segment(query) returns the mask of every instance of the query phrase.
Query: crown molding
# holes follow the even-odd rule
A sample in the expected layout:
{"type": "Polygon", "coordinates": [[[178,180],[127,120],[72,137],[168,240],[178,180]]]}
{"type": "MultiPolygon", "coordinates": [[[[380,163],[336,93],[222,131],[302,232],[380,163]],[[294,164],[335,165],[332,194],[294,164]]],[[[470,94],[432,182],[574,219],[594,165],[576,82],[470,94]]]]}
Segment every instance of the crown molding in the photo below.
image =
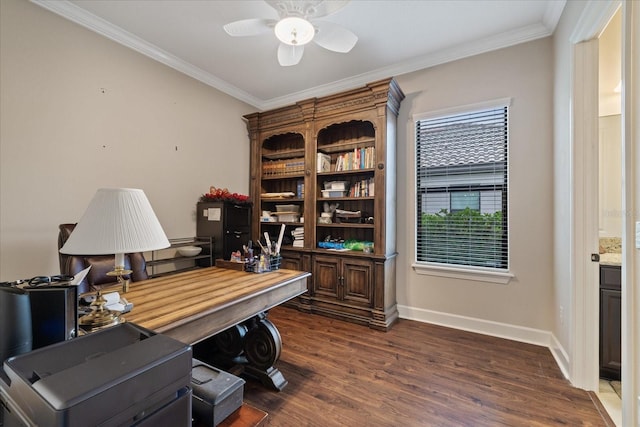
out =
{"type": "Polygon", "coordinates": [[[542,24],[535,24],[527,27],[478,40],[472,43],[467,43],[439,51],[422,57],[416,58],[366,73],[294,93],[264,101],[261,106],[265,109],[272,109],[291,104],[297,101],[314,97],[319,97],[359,87],[371,82],[391,76],[397,76],[424,69],[461,59],[542,38],[552,35],[553,30],[542,24]]]}
{"type": "Polygon", "coordinates": [[[155,60],[260,110],[267,110],[292,104],[298,101],[314,97],[320,97],[362,86],[370,82],[388,77],[401,75],[453,61],[549,36],[553,33],[565,5],[565,0],[550,2],[544,17],[544,23],[531,25],[527,27],[478,40],[474,42],[443,49],[437,52],[358,75],[267,100],[258,98],[148,42],[101,18],[94,15],[66,0],[55,1],[39,0],[29,0],[33,3],[103,36],[155,60]]]}
{"type": "Polygon", "coordinates": [[[622,5],[620,0],[596,2],[588,2],[584,8],[580,17],[571,35],[570,40],[573,44],[599,37],[616,11],[622,5]]]}
{"type": "Polygon", "coordinates": [[[559,0],[555,1],[549,1],[547,4],[547,8],[544,14],[543,19],[543,24],[553,33],[559,21],[563,11],[566,4],[566,0],[559,0]]]}

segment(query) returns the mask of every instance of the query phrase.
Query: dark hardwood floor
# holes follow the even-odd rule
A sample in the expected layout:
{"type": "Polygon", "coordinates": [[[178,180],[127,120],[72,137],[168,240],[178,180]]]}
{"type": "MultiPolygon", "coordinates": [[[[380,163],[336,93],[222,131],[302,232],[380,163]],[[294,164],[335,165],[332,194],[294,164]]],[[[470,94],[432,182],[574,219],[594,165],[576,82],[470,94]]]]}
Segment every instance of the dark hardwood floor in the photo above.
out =
{"type": "Polygon", "coordinates": [[[280,392],[269,390],[256,381],[248,380],[245,388],[244,401],[269,413],[265,425],[274,426],[568,426],[606,426],[610,423],[603,418],[586,391],[574,388],[564,378],[547,348],[402,319],[388,332],[375,331],[366,327],[305,313],[283,306],[269,312],[269,318],[279,329],[283,343],[283,351],[276,365],[290,383],[280,392]]]}

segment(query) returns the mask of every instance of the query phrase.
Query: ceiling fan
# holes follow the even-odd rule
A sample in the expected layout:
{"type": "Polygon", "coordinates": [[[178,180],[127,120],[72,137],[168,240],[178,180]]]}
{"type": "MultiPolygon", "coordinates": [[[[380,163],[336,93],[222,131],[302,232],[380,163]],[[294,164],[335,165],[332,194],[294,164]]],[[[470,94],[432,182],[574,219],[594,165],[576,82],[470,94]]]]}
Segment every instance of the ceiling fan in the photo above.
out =
{"type": "Polygon", "coordinates": [[[277,55],[280,66],[292,66],[298,64],[304,52],[304,45],[312,41],[324,48],[334,52],[347,53],[355,46],[358,37],[350,31],[338,25],[324,21],[315,21],[316,18],[324,17],[336,12],[347,4],[350,0],[265,0],[265,2],[275,9],[279,16],[279,20],[260,18],[240,20],[223,25],[224,30],[231,36],[251,36],[264,34],[272,30],[280,42],[277,55]]]}

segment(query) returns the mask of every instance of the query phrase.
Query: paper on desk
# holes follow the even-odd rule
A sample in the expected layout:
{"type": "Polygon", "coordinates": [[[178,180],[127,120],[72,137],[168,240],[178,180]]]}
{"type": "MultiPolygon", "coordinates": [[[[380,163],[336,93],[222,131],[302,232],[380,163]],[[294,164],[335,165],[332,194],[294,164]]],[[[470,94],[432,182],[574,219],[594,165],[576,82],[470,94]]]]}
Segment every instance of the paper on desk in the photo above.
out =
{"type": "Polygon", "coordinates": [[[106,301],[105,305],[109,310],[116,311],[124,311],[124,305],[120,301],[120,294],[117,292],[111,292],[102,295],[106,301]]]}
{"type": "Polygon", "coordinates": [[[91,268],[91,266],[90,266],[76,274],[73,279],[70,283],[70,285],[77,285],[86,277],[88,273],[91,268]]]}
{"type": "MultiPolygon", "coordinates": [[[[103,293],[102,296],[106,301],[104,307],[112,311],[117,311],[125,313],[129,311],[133,308],[133,304],[128,301],[117,292],[111,292],[107,293],[103,293]]],[[[94,303],[96,296],[94,295],[85,295],[81,298],[87,303],[94,303]]]]}

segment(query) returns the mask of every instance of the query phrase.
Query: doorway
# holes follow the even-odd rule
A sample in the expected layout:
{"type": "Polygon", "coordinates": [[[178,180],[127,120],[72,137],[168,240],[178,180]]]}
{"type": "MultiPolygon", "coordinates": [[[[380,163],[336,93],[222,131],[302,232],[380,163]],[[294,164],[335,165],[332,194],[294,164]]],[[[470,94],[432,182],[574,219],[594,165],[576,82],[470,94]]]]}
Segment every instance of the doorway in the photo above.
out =
{"type": "Polygon", "coordinates": [[[640,345],[636,339],[639,318],[635,311],[640,301],[638,268],[640,241],[635,245],[636,230],[640,228],[637,215],[640,210],[640,199],[636,193],[640,185],[638,169],[640,162],[640,140],[636,125],[640,122],[638,91],[635,87],[637,63],[640,53],[640,33],[632,31],[640,22],[640,8],[636,2],[588,2],[571,37],[573,49],[572,62],[571,126],[572,176],[573,180],[571,213],[572,229],[572,309],[571,330],[575,339],[572,345],[571,380],[574,385],[594,392],[598,390],[599,366],[599,297],[598,264],[591,255],[598,251],[598,174],[598,134],[598,38],[618,9],[622,7],[622,86],[622,171],[624,178],[622,193],[623,216],[622,221],[621,311],[622,325],[621,337],[622,349],[622,419],[625,425],[637,425],[640,411],[640,345]]]}

